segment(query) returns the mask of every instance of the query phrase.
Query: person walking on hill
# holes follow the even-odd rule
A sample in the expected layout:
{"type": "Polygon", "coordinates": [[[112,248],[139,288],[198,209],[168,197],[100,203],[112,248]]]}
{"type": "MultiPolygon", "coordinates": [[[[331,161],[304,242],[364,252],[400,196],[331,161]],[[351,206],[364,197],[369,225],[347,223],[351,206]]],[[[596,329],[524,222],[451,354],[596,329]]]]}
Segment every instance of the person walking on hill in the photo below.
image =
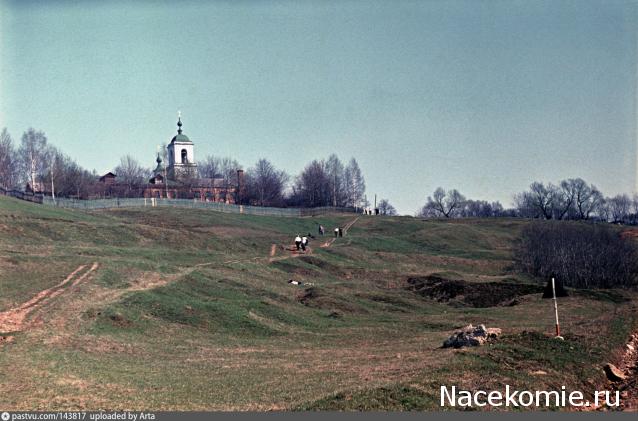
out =
{"type": "Polygon", "coordinates": [[[306,236],[302,237],[301,246],[301,247],[304,252],[306,251],[306,247],[308,244],[308,239],[306,236]]]}
{"type": "Polygon", "coordinates": [[[298,233],[297,235],[294,241],[295,241],[296,249],[298,252],[300,249],[300,247],[302,242],[302,238],[301,238],[298,233]]]}
{"type": "Polygon", "coordinates": [[[318,230],[319,230],[319,234],[322,236],[324,235],[325,231],[323,225],[319,225],[318,230]]]}
{"type": "Polygon", "coordinates": [[[338,237],[339,232],[339,228],[337,226],[334,230],[334,234],[335,238],[338,237]]]}

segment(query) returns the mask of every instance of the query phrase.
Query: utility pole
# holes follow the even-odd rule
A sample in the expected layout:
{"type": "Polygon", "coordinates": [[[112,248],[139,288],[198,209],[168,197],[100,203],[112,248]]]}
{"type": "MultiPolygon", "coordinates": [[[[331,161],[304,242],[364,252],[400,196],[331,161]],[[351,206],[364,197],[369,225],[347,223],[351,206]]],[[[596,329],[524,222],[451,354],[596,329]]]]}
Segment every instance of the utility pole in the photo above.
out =
{"type": "MultiPolygon", "coordinates": [[[[54,179],[55,165],[56,161],[56,157],[55,152],[53,152],[51,158],[51,165],[50,169],[51,175],[51,186],[52,198],[55,204],[55,198],[54,179]]],[[[44,190],[44,182],[43,184],[43,190],[44,190]]],[[[44,195],[44,191],[43,191],[43,195],[44,195]]]]}
{"type": "Polygon", "coordinates": [[[560,335],[560,329],[558,315],[557,305],[557,301],[555,289],[555,280],[552,276],[552,289],[554,305],[555,319],[556,322],[555,326],[556,330],[556,334],[555,338],[561,340],[565,339],[560,335]]]}
{"type": "Polygon", "coordinates": [[[165,164],[164,167],[164,175],[165,193],[166,199],[168,199],[168,190],[167,181],[168,183],[167,174],[167,169],[165,164]]]}

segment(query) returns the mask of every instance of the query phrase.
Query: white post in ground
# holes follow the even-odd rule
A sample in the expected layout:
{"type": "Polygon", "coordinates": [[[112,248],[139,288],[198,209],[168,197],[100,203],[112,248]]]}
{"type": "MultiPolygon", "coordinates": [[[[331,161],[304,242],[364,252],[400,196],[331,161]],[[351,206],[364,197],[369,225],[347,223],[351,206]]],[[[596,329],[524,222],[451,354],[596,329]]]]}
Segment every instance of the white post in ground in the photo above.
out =
{"type": "Polygon", "coordinates": [[[557,301],[555,289],[555,280],[552,276],[552,289],[554,305],[555,317],[556,325],[555,323],[556,330],[556,334],[555,338],[560,339],[564,339],[560,334],[560,330],[558,314],[557,305],[557,301]]]}

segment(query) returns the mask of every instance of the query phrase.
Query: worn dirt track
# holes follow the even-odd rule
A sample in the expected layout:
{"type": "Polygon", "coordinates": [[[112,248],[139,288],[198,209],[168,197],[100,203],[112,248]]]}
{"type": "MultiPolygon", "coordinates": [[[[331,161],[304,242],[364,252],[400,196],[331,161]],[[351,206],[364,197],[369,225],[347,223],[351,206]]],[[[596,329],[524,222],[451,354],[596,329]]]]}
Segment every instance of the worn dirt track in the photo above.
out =
{"type": "Polygon", "coordinates": [[[29,323],[29,316],[38,310],[54,298],[66,291],[71,289],[86,279],[96,271],[99,265],[95,261],[86,272],[82,273],[87,265],[81,265],[72,272],[63,280],[55,286],[44,290],[35,295],[32,299],[16,307],[0,313],[0,332],[9,333],[21,331],[25,329],[29,323]]]}
{"type": "MultiPolygon", "coordinates": [[[[94,262],[86,271],[87,265],[80,265],[63,280],[59,283],[52,287],[41,291],[28,301],[6,311],[0,313],[0,332],[5,333],[12,333],[22,331],[28,328],[33,320],[33,314],[49,303],[58,296],[75,288],[95,273],[99,266],[98,262],[94,262]]],[[[314,251],[309,246],[306,253],[293,252],[282,256],[275,256],[272,248],[268,256],[264,257],[260,256],[247,259],[231,260],[223,262],[225,264],[234,264],[246,262],[252,262],[262,260],[270,262],[303,256],[312,255],[314,251]]],[[[334,237],[320,245],[321,249],[329,247],[336,241],[337,237],[334,237]]],[[[359,218],[358,216],[344,226],[344,234],[350,229],[359,218]]],[[[130,290],[146,289],[140,285],[134,285],[126,289],[120,291],[118,295],[130,290]]],[[[212,262],[195,265],[190,271],[197,267],[206,266],[213,264],[212,262]]],[[[161,282],[158,284],[164,284],[167,282],[161,282]]],[[[151,286],[157,286],[153,282],[151,286]]]]}
{"type": "MultiPolygon", "coordinates": [[[[344,233],[347,233],[350,228],[354,225],[359,218],[359,217],[354,218],[354,219],[344,226],[344,230],[343,228],[344,233]]],[[[323,243],[320,247],[325,248],[329,247],[336,241],[337,237],[333,237],[333,238],[323,243]]]]}

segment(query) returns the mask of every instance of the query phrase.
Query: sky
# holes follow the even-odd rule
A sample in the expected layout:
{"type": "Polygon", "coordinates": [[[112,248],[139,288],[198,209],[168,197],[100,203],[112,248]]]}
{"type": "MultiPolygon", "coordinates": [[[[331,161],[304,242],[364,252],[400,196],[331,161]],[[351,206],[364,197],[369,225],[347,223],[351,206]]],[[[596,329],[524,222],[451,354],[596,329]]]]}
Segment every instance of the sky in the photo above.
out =
{"type": "Polygon", "coordinates": [[[210,154],[233,157],[247,168],[263,157],[296,176],[310,160],[325,158],[335,152],[344,162],[355,156],[366,179],[368,200],[387,198],[403,214],[414,214],[437,187],[456,188],[469,198],[512,203],[512,197],[536,180],[556,183],[565,178],[582,177],[609,195],[637,192],[637,157],[638,1],[529,1],[400,1],[178,1],[162,2],[0,1],[0,127],[6,127],[16,142],[30,126],[46,132],[48,139],[83,166],[104,173],[114,168],[126,153],[152,168],[158,144],[168,142],[176,132],[177,110],[181,110],[184,133],[195,143],[195,160],[210,154]]]}

